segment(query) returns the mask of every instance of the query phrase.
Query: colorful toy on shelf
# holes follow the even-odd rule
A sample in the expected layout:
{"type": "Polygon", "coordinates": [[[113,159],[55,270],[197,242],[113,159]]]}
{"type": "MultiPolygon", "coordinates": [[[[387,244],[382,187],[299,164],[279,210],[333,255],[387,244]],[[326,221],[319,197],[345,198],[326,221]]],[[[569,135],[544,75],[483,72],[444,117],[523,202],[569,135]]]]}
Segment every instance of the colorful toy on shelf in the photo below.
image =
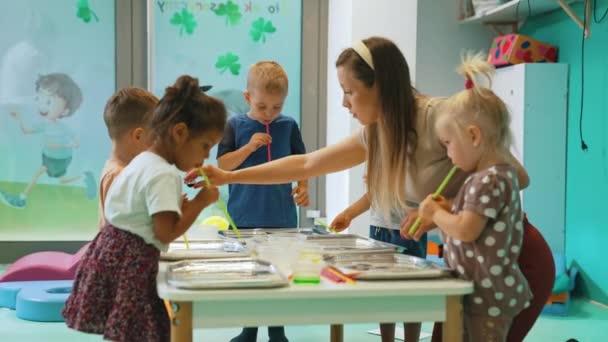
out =
{"type": "Polygon", "coordinates": [[[556,269],[556,277],[551,297],[549,299],[542,312],[544,314],[563,316],[567,316],[571,300],[571,293],[574,289],[576,280],[578,273],[578,269],[572,265],[569,269],[566,266],[566,261],[565,256],[558,254],[554,254],[555,265],[556,269]]]}
{"type": "Polygon", "coordinates": [[[547,44],[526,36],[518,34],[509,34],[496,37],[493,41],[487,61],[497,67],[523,63],[536,63],[557,62],[557,47],[547,44]]]}

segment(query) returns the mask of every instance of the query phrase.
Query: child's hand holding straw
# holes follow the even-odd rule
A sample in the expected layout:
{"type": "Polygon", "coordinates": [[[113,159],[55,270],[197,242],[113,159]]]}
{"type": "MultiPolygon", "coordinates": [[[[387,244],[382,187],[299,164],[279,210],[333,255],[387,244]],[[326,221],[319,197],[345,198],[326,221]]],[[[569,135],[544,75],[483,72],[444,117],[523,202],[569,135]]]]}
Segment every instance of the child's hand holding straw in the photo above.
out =
{"type": "MultiPolygon", "coordinates": [[[[227,208],[226,204],[220,199],[219,198],[219,191],[218,193],[218,197],[217,202],[223,212],[226,219],[227,219],[235,233],[238,238],[241,238],[240,233],[233,220],[229,214],[227,208]]],[[[199,169],[198,167],[198,172],[203,179],[203,181],[206,185],[207,186],[212,187],[212,185],[209,179],[205,173],[202,167],[200,167],[199,169]]],[[[196,184],[193,185],[196,186],[196,184]]],[[[190,175],[191,171],[189,174],[190,175]]]]}
{"type": "MultiPolygon", "coordinates": [[[[434,194],[433,194],[426,198],[433,201],[439,200],[441,194],[457,170],[457,166],[453,166],[452,168],[437,189],[434,194]]],[[[414,236],[420,225],[423,217],[431,217],[426,215],[419,211],[419,216],[406,234],[400,234],[403,236],[414,236]]],[[[402,227],[402,230],[406,228],[407,227],[402,227]]],[[[422,203],[420,209],[422,211],[422,203]]]]}
{"type": "MultiPolygon", "coordinates": [[[[224,185],[230,183],[230,176],[231,172],[223,170],[212,165],[206,165],[201,168],[206,175],[208,180],[211,185],[215,186],[219,186],[224,185]]],[[[184,181],[188,187],[199,188],[208,185],[204,177],[200,180],[197,178],[202,177],[201,173],[198,168],[194,168],[185,174],[184,181]]]]}

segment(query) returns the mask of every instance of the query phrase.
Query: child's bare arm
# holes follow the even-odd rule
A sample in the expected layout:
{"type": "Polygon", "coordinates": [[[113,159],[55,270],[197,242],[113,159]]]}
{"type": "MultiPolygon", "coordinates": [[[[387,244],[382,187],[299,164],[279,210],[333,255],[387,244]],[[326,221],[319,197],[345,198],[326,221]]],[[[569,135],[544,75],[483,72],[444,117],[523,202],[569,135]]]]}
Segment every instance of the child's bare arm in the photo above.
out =
{"type": "Polygon", "coordinates": [[[261,133],[255,133],[247,144],[243,146],[237,150],[225,154],[218,158],[218,164],[219,168],[230,171],[235,169],[239,166],[254,152],[261,147],[271,143],[272,139],[269,134],[261,133]]]}
{"type": "Polygon", "coordinates": [[[209,205],[215,202],[219,197],[219,190],[215,187],[209,187],[201,190],[192,200],[184,199],[181,208],[182,214],[180,218],[175,212],[170,212],[166,211],[157,213],[152,216],[153,219],[155,235],[158,240],[166,244],[171,242],[186,232],[194,222],[202,210],[209,205]]]}
{"type": "Polygon", "coordinates": [[[452,214],[443,209],[441,209],[436,211],[433,216],[433,220],[438,227],[447,235],[464,242],[472,242],[476,240],[483,230],[487,223],[488,218],[468,210],[463,211],[460,215],[452,214]]]}
{"type": "Polygon", "coordinates": [[[240,165],[255,151],[248,144],[235,151],[227,153],[223,155],[217,159],[218,167],[225,170],[231,171],[235,169],[240,165]]]}
{"type": "Polygon", "coordinates": [[[431,219],[444,233],[453,238],[466,242],[470,242],[474,241],[479,237],[487,222],[487,217],[481,215],[471,211],[465,210],[459,214],[453,214],[448,211],[450,207],[450,202],[441,196],[435,200],[431,193],[420,205],[418,214],[424,218],[431,219]]]}

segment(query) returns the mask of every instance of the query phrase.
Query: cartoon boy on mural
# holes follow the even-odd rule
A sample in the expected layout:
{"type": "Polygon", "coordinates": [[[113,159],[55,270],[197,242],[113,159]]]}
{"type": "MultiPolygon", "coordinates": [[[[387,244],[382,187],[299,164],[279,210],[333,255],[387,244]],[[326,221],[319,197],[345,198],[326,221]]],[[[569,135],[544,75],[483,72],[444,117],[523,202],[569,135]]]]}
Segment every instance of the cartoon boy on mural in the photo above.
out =
{"type": "Polygon", "coordinates": [[[20,194],[16,194],[0,191],[0,201],[13,208],[21,209],[26,207],[27,198],[41,175],[45,173],[50,177],[58,179],[60,184],[66,184],[75,182],[84,178],[88,199],[95,199],[97,185],[92,173],[88,171],[81,176],[67,176],[67,171],[72,160],[73,150],[79,147],[79,141],[76,135],[62,119],[69,117],[74,114],[82,102],[82,93],[78,85],[67,75],[63,73],[52,73],[45,75],[40,75],[35,85],[37,106],[43,119],[40,123],[28,128],[22,118],[20,113],[11,111],[10,115],[19,123],[21,130],[24,134],[33,134],[38,133],[42,134],[42,166],[35,172],[31,181],[20,194]]]}

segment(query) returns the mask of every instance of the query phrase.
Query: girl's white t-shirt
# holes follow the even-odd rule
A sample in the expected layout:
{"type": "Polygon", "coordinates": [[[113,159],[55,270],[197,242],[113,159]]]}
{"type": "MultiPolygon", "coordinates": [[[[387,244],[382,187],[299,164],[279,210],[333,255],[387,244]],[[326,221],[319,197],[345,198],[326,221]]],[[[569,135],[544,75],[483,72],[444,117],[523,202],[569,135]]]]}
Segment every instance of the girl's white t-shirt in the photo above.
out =
{"type": "Polygon", "coordinates": [[[168,245],[161,242],[155,237],[152,215],[161,212],[174,212],[181,216],[182,188],[182,179],[178,169],[160,156],[154,153],[145,151],[141,153],[133,159],[114,181],[107,194],[105,202],[105,217],[112,226],[132,233],[142,237],[145,242],[154,246],[163,252],[168,249],[168,245]]]}

